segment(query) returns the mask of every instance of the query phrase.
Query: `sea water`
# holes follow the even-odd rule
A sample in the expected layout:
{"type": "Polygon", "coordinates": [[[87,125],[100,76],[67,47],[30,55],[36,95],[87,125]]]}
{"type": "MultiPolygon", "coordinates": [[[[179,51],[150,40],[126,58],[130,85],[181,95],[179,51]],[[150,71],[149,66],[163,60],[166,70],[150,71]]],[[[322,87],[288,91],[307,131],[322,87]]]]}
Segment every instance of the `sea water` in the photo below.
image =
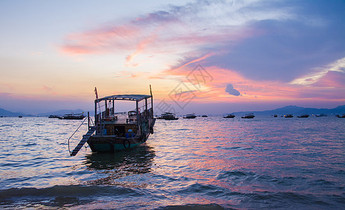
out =
{"type": "MultiPolygon", "coordinates": [[[[132,150],[109,154],[100,154],[92,153],[89,147],[85,147],[74,157],[69,157],[68,146],[68,139],[81,122],[46,118],[0,118],[0,208],[35,208],[116,209],[177,209],[181,208],[240,209],[345,209],[345,119],[340,119],[333,116],[303,119],[295,118],[289,119],[266,116],[252,119],[227,119],[220,117],[215,117],[188,119],[181,119],[174,121],[157,120],[154,129],[155,133],[151,135],[146,143],[132,150]]],[[[71,150],[76,145],[86,131],[88,125],[84,124],[70,141],[71,150]]]]}

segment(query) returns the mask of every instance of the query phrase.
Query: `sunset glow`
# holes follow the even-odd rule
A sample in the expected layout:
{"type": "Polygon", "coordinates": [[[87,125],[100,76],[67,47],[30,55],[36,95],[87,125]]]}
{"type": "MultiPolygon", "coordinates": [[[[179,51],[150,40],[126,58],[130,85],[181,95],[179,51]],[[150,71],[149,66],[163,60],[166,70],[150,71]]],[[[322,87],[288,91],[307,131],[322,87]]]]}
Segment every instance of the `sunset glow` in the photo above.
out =
{"type": "MultiPolygon", "coordinates": [[[[22,111],[30,113],[39,113],[66,108],[80,108],[92,111],[93,89],[97,87],[101,96],[123,93],[149,93],[148,85],[152,84],[156,105],[164,100],[172,103],[187,99],[193,102],[187,105],[210,103],[228,104],[227,109],[217,110],[213,113],[223,113],[231,111],[243,111],[249,109],[247,105],[254,103],[267,104],[267,108],[283,105],[300,105],[330,108],[345,104],[345,18],[343,1],[301,1],[297,2],[285,1],[167,1],[163,3],[148,1],[142,9],[136,8],[139,2],[133,1],[126,3],[112,2],[96,3],[77,1],[60,3],[56,2],[32,1],[21,4],[15,1],[4,1],[0,2],[2,33],[0,43],[0,107],[14,111],[22,111]],[[70,4],[70,8],[79,8],[72,11],[66,11],[65,6],[70,4]],[[240,110],[231,104],[242,104],[240,110]],[[205,75],[192,75],[199,72],[205,75]]],[[[180,106],[178,112],[185,113],[185,106],[180,106]]],[[[196,108],[195,112],[203,112],[204,110],[196,108]]]]}

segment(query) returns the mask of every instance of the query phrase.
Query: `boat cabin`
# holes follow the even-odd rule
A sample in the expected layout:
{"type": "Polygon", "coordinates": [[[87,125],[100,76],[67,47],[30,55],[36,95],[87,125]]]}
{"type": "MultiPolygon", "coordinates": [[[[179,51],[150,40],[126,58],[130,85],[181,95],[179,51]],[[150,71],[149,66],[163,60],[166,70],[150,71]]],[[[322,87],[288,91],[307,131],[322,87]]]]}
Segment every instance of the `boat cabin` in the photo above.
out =
{"type": "Polygon", "coordinates": [[[95,100],[95,120],[96,132],[95,136],[103,136],[126,137],[133,137],[147,133],[146,129],[152,126],[148,126],[149,120],[153,118],[153,100],[151,95],[113,95],[109,96],[95,100]],[[135,109],[127,112],[116,112],[117,108],[116,101],[125,101],[133,101],[135,104],[135,109]]]}

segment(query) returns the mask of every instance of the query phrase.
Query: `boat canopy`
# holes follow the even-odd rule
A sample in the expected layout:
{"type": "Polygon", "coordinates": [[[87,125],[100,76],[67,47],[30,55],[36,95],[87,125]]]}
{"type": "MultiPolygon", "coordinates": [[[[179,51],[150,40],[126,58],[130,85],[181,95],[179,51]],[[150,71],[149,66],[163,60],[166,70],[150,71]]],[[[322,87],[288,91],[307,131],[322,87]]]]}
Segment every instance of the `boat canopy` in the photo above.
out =
{"type": "Polygon", "coordinates": [[[140,95],[131,94],[127,95],[116,95],[108,96],[98,99],[96,99],[96,102],[99,102],[105,100],[124,100],[135,101],[139,101],[152,97],[151,95],[140,95]]]}

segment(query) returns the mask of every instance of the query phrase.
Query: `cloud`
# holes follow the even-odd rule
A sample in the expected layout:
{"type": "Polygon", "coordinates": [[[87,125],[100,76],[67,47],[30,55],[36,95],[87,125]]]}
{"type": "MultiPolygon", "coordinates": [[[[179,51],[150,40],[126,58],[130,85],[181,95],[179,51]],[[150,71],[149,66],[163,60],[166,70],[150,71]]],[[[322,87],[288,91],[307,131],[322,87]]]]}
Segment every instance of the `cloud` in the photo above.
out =
{"type": "Polygon", "coordinates": [[[213,49],[222,46],[226,43],[235,43],[253,35],[257,33],[249,27],[250,23],[265,20],[276,20],[290,18],[290,13],[284,8],[279,8],[272,10],[262,7],[256,9],[255,7],[261,4],[260,1],[208,1],[200,0],[192,3],[188,3],[182,6],[170,6],[163,10],[157,11],[136,17],[123,22],[115,22],[111,24],[107,24],[88,31],[72,34],[66,37],[65,42],[61,47],[62,52],[70,54],[79,54],[114,53],[127,54],[124,62],[128,65],[136,66],[140,64],[133,60],[141,54],[165,54],[170,57],[173,55],[179,56],[182,60],[190,58],[190,55],[199,56],[207,53],[207,49],[213,49]]]}
{"type": "Polygon", "coordinates": [[[342,89],[341,93],[345,94],[345,72],[341,72],[329,71],[329,72],[316,82],[312,85],[315,87],[322,87],[330,89],[334,91],[337,89],[342,89]]]}
{"type": "MultiPolygon", "coordinates": [[[[298,88],[293,85],[288,84],[276,81],[256,81],[245,77],[239,73],[233,70],[221,68],[217,66],[205,66],[202,68],[206,70],[212,79],[207,80],[202,83],[195,93],[198,98],[194,100],[200,100],[224,102],[245,101],[256,99],[265,101],[284,100],[292,100],[299,96],[298,88]],[[233,95],[242,96],[240,97],[230,97],[233,95]],[[233,89],[235,85],[236,89],[233,89]],[[241,92],[237,91],[241,89],[241,92]]],[[[193,87],[187,77],[195,68],[196,64],[195,63],[181,68],[177,68],[164,73],[171,77],[174,76],[183,81],[189,87],[193,87]]]]}
{"type": "Polygon", "coordinates": [[[42,85],[42,88],[41,89],[46,93],[50,95],[57,95],[57,94],[54,89],[54,88],[51,87],[46,85],[42,85]]]}
{"type": "Polygon", "coordinates": [[[105,25],[92,30],[87,31],[79,33],[71,34],[66,37],[65,42],[61,47],[62,52],[70,54],[91,54],[108,52],[127,49],[130,46],[135,44],[132,40],[139,34],[141,29],[133,25],[105,25]]]}
{"type": "Polygon", "coordinates": [[[200,57],[194,58],[193,58],[186,63],[183,64],[175,67],[172,67],[172,68],[168,70],[168,72],[176,70],[177,72],[180,69],[182,69],[186,67],[187,67],[192,64],[199,63],[211,56],[215,55],[215,53],[209,53],[200,57]]]}
{"type": "Polygon", "coordinates": [[[341,93],[343,87],[342,80],[335,80],[335,72],[343,75],[345,63],[345,43],[342,39],[345,35],[344,18],[344,13],[335,14],[331,17],[326,11],[336,6],[321,1],[316,4],[309,2],[269,1],[210,1],[200,0],[180,6],[169,6],[164,9],[145,14],[123,21],[98,26],[93,29],[67,36],[61,49],[68,54],[79,54],[114,53],[122,55],[124,67],[138,67],[146,63],[160,63],[161,66],[155,65],[156,71],[151,68],[145,68],[159,73],[148,78],[179,80],[186,82],[186,77],[191,71],[196,63],[200,63],[214,79],[202,85],[198,94],[198,99],[205,98],[217,100],[271,100],[282,101],[325,98],[344,99],[341,93]],[[152,58],[152,62],[146,61],[152,58]],[[231,97],[235,95],[242,97],[231,97]]]}
{"type": "MultiPolygon", "coordinates": [[[[253,80],[233,70],[229,69],[220,68],[217,66],[206,66],[202,67],[211,75],[212,80],[208,80],[198,89],[194,92],[197,97],[192,100],[200,102],[212,101],[215,102],[233,102],[244,103],[256,101],[273,103],[274,102],[290,102],[307,101],[311,102],[316,100],[319,102],[325,102],[329,101],[336,102],[345,102],[345,95],[343,94],[345,91],[345,73],[332,71],[316,83],[309,86],[304,86],[286,83],[286,82],[266,80],[264,81],[253,80]],[[235,95],[242,97],[232,97],[235,95]]],[[[193,87],[193,84],[190,84],[186,76],[195,68],[196,64],[192,64],[181,68],[166,72],[170,77],[174,76],[180,79],[189,87],[193,87]]]]}
{"type": "Polygon", "coordinates": [[[139,65],[137,63],[133,63],[133,59],[139,54],[143,52],[148,45],[153,43],[155,41],[156,37],[155,35],[152,35],[140,41],[137,45],[134,53],[131,54],[126,57],[126,66],[135,66],[139,65]]]}
{"type": "Polygon", "coordinates": [[[226,87],[225,91],[231,95],[238,96],[240,96],[241,95],[239,91],[235,89],[234,89],[232,84],[228,84],[226,87]]]}
{"type": "Polygon", "coordinates": [[[338,72],[345,73],[345,57],[344,57],[323,67],[316,68],[314,73],[313,73],[297,78],[290,82],[290,84],[303,85],[311,85],[317,82],[327,75],[330,72],[338,72]]]}

